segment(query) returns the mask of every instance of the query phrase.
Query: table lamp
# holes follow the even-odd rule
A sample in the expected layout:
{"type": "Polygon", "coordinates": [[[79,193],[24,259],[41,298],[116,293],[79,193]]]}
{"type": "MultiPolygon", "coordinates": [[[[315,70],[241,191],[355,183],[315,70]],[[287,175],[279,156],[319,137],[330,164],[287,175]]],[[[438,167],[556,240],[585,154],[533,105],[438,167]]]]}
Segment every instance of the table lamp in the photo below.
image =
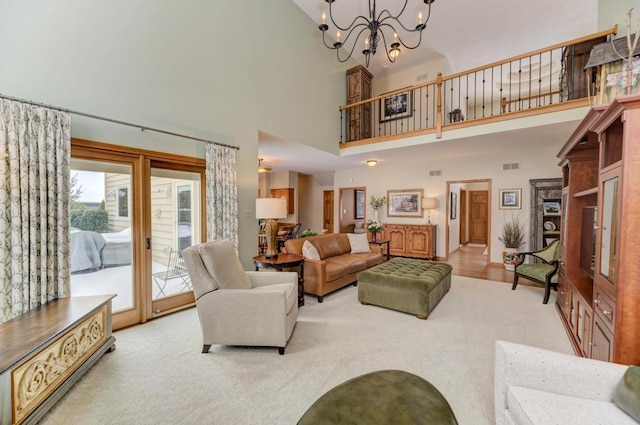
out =
{"type": "Polygon", "coordinates": [[[286,218],[287,216],[286,200],[283,198],[256,198],[256,219],[266,219],[265,227],[264,231],[267,242],[266,258],[274,258],[278,256],[277,241],[278,228],[277,219],[280,218],[286,218]]]}
{"type": "Polygon", "coordinates": [[[431,209],[435,209],[437,206],[437,198],[426,197],[428,198],[423,198],[423,206],[422,204],[423,209],[427,210],[428,212],[428,223],[426,224],[431,224],[430,219],[430,211],[431,209]]]}

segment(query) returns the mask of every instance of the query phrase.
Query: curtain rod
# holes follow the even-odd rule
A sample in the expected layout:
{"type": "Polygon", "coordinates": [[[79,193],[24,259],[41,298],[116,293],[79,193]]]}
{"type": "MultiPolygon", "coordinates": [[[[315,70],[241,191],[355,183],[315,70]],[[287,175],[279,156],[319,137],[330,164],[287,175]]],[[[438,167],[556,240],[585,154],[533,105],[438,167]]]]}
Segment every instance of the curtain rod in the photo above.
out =
{"type": "Polygon", "coordinates": [[[230,145],[196,137],[173,132],[131,123],[95,115],[71,110],[68,109],[28,100],[0,94],[0,98],[26,103],[32,105],[44,107],[51,109],[65,112],[76,115],[99,120],[126,126],[138,128],[142,131],[146,130],[192,140],[209,143],[216,145],[240,150],[239,146],[230,145]]]}

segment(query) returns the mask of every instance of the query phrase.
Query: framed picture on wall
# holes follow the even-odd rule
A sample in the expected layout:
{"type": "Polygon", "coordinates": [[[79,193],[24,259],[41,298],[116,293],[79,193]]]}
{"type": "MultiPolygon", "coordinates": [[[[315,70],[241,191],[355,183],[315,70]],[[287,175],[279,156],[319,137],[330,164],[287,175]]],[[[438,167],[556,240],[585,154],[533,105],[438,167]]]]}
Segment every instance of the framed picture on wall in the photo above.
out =
{"type": "Polygon", "coordinates": [[[450,213],[450,219],[454,221],[457,217],[457,193],[451,192],[450,197],[451,198],[450,205],[451,206],[450,213]]]}
{"type": "Polygon", "coordinates": [[[499,209],[521,209],[521,201],[522,189],[499,189],[499,198],[500,202],[499,205],[499,209]]]}
{"type": "Polygon", "coordinates": [[[412,189],[408,190],[387,190],[387,205],[388,209],[387,214],[388,217],[423,217],[422,201],[423,195],[423,189],[412,189]]]}
{"type": "Polygon", "coordinates": [[[354,191],[355,195],[355,214],[354,219],[365,219],[365,190],[357,189],[354,191]]]}
{"type": "Polygon", "coordinates": [[[380,100],[380,122],[389,121],[412,116],[413,112],[412,101],[412,91],[406,91],[389,96],[380,100]]]}

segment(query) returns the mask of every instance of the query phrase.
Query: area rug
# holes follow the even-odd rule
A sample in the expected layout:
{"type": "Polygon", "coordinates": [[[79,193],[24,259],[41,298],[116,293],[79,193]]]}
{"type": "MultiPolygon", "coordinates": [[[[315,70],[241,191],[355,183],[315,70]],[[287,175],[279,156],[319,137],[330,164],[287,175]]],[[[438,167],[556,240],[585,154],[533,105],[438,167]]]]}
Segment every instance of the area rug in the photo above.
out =
{"type": "Polygon", "coordinates": [[[285,354],[281,356],[275,348],[257,348],[213,346],[208,354],[201,354],[202,341],[196,309],[190,309],[117,332],[117,350],[104,356],[58,403],[42,420],[43,425],[78,423],[86,424],[184,424],[207,423],[236,425],[253,424],[295,424],[309,407],[328,390],[356,376],[382,369],[404,370],[426,379],[438,389],[448,401],[461,425],[489,425],[494,423],[493,390],[494,344],[497,339],[516,342],[567,353],[572,350],[552,301],[546,305],[540,303],[542,288],[521,286],[515,291],[506,283],[454,276],[451,289],[425,322],[407,314],[373,306],[361,306],[357,300],[357,287],[351,286],[327,295],[321,304],[313,297],[307,297],[285,354]]]}

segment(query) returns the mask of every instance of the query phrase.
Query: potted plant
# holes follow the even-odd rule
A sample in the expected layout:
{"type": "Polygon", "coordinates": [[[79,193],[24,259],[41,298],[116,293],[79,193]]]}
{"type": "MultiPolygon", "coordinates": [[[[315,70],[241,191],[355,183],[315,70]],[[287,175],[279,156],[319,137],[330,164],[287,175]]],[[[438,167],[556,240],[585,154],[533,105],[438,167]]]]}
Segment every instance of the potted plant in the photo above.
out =
{"type": "Polygon", "coordinates": [[[318,233],[311,229],[306,229],[300,233],[300,236],[303,237],[314,236],[318,233]]]}
{"type": "Polygon", "coordinates": [[[449,113],[450,122],[455,122],[462,121],[464,120],[464,116],[460,108],[456,108],[450,112],[449,113]]]}
{"type": "Polygon", "coordinates": [[[377,238],[377,233],[382,231],[383,227],[382,223],[381,223],[376,220],[368,220],[367,223],[367,229],[371,234],[371,240],[376,242],[377,238]]]}
{"type": "Polygon", "coordinates": [[[519,249],[524,243],[524,224],[521,223],[519,216],[512,216],[510,220],[505,220],[503,224],[501,237],[500,235],[498,239],[504,244],[503,257],[503,262],[505,269],[513,271],[517,262],[519,249]]]}

